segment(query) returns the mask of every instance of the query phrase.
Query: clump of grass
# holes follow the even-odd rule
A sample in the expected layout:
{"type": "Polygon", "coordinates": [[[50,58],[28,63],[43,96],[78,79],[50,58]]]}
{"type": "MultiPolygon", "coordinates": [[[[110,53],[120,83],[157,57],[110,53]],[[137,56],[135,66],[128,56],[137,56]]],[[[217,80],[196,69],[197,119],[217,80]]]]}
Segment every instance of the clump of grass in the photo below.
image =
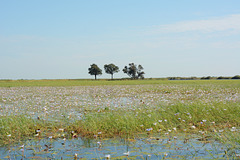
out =
{"type": "Polygon", "coordinates": [[[226,104],[222,103],[208,104],[202,104],[196,103],[187,105],[179,104],[168,106],[150,107],[146,110],[140,109],[121,110],[98,113],[90,113],[84,116],[85,118],[75,123],[76,131],[84,136],[90,136],[97,135],[100,131],[102,134],[102,136],[111,137],[117,135],[123,136],[124,135],[131,135],[133,136],[137,133],[154,133],[158,132],[162,133],[170,131],[169,130],[177,132],[193,132],[198,133],[199,131],[206,132],[216,132],[220,130],[233,127],[233,126],[238,127],[240,123],[240,106],[236,103],[230,103],[226,104]]]}
{"type": "Polygon", "coordinates": [[[27,117],[23,115],[19,115],[17,116],[9,116],[1,117],[0,120],[0,127],[1,125],[0,132],[0,142],[3,142],[4,144],[18,140],[22,139],[31,135],[34,133],[34,129],[36,128],[36,124],[32,119],[26,118],[27,117]]]}

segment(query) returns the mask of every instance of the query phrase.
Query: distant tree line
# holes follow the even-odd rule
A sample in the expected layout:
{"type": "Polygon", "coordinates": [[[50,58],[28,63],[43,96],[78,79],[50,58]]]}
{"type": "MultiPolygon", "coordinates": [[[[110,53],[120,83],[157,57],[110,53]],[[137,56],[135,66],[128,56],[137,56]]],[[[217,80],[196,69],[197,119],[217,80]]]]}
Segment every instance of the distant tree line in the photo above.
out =
{"type": "Polygon", "coordinates": [[[207,76],[208,77],[203,77],[197,78],[199,77],[169,77],[166,79],[171,80],[206,80],[217,79],[221,80],[222,79],[240,79],[240,75],[235,75],[237,76],[229,77],[225,77],[221,76],[217,77],[207,76]]]}
{"type": "MultiPolygon", "coordinates": [[[[129,63],[129,66],[125,66],[122,71],[126,74],[132,79],[144,79],[144,76],[145,72],[143,72],[144,67],[143,69],[142,65],[137,65],[133,63],[129,63]]],[[[113,79],[113,76],[114,74],[120,72],[119,67],[112,63],[110,64],[106,64],[104,65],[104,69],[106,73],[111,75],[111,79],[113,79]]],[[[96,64],[92,64],[88,70],[90,75],[94,75],[96,80],[98,75],[102,75],[102,71],[96,64]]]]}

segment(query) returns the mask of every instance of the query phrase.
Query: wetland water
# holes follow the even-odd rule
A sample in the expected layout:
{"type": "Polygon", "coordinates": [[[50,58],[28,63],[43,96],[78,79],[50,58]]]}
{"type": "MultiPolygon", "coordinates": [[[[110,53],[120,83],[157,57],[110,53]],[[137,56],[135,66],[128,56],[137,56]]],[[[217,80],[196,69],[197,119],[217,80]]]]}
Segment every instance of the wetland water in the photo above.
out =
{"type": "Polygon", "coordinates": [[[183,137],[162,136],[160,137],[150,137],[131,139],[126,140],[118,138],[112,139],[84,139],[78,138],[69,140],[57,139],[51,139],[33,140],[27,141],[23,144],[15,146],[10,146],[0,149],[0,152],[2,159],[59,159],[73,159],[76,153],[79,159],[106,159],[106,156],[110,155],[111,159],[124,159],[128,158],[135,159],[161,159],[166,158],[185,159],[202,158],[206,159],[221,158],[227,158],[224,152],[227,149],[223,145],[215,141],[210,140],[208,141],[199,141],[199,137],[195,136],[187,137],[189,138],[183,137]]]}
{"type": "MultiPolygon", "coordinates": [[[[200,87],[191,87],[184,85],[145,85],[137,86],[93,86],[71,87],[22,87],[0,88],[0,117],[17,116],[25,115],[30,119],[39,120],[49,122],[69,124],[82,119],[88,114],[99,114],[122,111],[131,112],[146,110],[153,110],[157,108],[169,107],[180,103],[184,105],[188,105],[197,101],[205,106],[217,102],[229,103],[227,102],[239,103],[240,99],[239,88],[217,88],[211,85],[200,87]]],[[[162,159],[166,158],[181,159],[187,159],[200,158],[207,159],[235,157],[239,154],[239,149],[229,151],[228,146],[217,141],[212,138],[207,139],[202,137],[206,129],[203,131],[199,130],[193,134],[178,134],[172,123],[172,128],[164,128],[164,119],[156,119],[152,122],[156,122],[159,124],[151,123],[152,127],[163,127],[156,133],[152,134],[148,134],[148,130],[153,128],[145,128],[142,136],[137,135],[130,139],[113,138],[109,139],[96,137],[86,138],[67,136],[56,136],[56,130],[44,133],[41,138],[34,136],[35,132],[30,136],[18,142],[10,142],[0,147],[0,159],[73,159],[76,153],[78,159],[107,159],[108,154],[113,159],[162,159]]],[[[188,113],[175,113],[174,116],[182,123],[186,122],[187,118],[191,120],[192,116],[188,113]]],[[[14,136],[14,132],[7,131],[8,126],[1,126],[0,132],[11,136],[2,138],[10,139],[14,136]]],[[[227,128],[218,132],[213,128],[220,136],[231,129],[227,128]]],[[[202,119],[202,123],[209,123],[209,127],[214,127],[213,123],[202,119]]],[[[177,128],[184,131],[190,128],[194,128],[193,124],[189,123],[190,127],[185,129],[177,128]]],[[[238,128],[231,126],[234,132],[240,132],[238,128]]],[[[220,112],[228,112],[227,108],[220,112]]],[[[147,117],[151,119],[151,113],[147,117]]],[[[134,115],[138,117],[138,112],[134,115]]]]}

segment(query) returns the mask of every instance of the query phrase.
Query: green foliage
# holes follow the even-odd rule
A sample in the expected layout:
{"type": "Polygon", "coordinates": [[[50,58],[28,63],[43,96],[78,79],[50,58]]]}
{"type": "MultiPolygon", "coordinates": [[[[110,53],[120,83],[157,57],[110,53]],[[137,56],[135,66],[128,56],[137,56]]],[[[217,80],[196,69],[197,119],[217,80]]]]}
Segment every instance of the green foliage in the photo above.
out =
{"type": "Polygon", "coordinates": [[[141,78],[139,79],[144,79],[144,75],[145,73],[141,70],[145,69],[140,65],[138,65],[138,66],[133,63],[129,63],[129,67],[125,66],[123,70],[124,74],[125,73],[133,79],[137,79],[141,78]]]}
{"type": "Polygon", "coordinates": [[[232,79],[240,79],[240,75],[235,75],[237,76],[232,77],[232,79]]]}
{"type": "Polygon", "coordinates": [[[110,78],[113,79],[113,74],[119,72],[119,67],[113,64],[109,64],[107,65],[108,64],[104,65],[105,72],[108,74],[111,74],[112,77],[110,78]]]}
{"type": "Polygon", "coordinates": [[[91,75],[94,75],[95,77],[95,81],[97,79],[97,75],[101,75],[102,74],[102,70],[95,64],[92,64],[90,68],[88,68],[89,72],[87,72],[91,75]]]}

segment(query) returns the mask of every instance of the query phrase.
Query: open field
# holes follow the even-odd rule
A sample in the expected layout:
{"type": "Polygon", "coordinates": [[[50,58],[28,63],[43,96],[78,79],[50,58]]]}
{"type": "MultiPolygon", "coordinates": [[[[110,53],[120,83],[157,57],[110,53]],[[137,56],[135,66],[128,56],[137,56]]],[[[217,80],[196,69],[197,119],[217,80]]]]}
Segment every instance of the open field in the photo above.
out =
{"type": "Polygon", "coordinates": [[[172,85],[177,84],[196,85],[194,86],[201,85],[211,84],[218,85],[222,85],[225,87],[240,87],[240,80],[169,80],[162,78],[164,79],[155,79],[135,80],[111,80],[103,79],[97,80],[79,79],[70,79],[50,80],[0,80],[0,87],[17,87],[44,86],[52,86],[50,87],[59,86],[89,86],[108,85],[136,85],[157,84],[167,84],[172,85]]]}
{"type": "MultiPolygon", "coordinates": [[[[217,142],[225,145],[225,149],[215,153],[224,158],[228,157],[237,158],[239,153],[240,141],[240,80],[209,80],[183,81],[141,80],[137,81],[123,80],[110,81],[104,80],[95,81],[79,80],[34,80],[32,81],[0,81],[0,144],[9,146],[18,144],[26,144],[26,139],[39,140],[49,139],[60,140],[64,139],[69,140],[79,137],[83,137],[89,139],[96,139],[95,143],[104,141],[104,139],[118,137],[131,141],[137,141],[138,138],[145,137],[156,140],[163,139],[169,139],[169,141],[176,141],[177,137],[183,141],[187,141],[189,135],[195,135],[199,141],[210,143],[213,139],[213,143],[217,142]]],[[[168,158],[163,156],[158,159],[168,158]]],[[[175,147],[178,148],[177,141],[175,147]]]]}

